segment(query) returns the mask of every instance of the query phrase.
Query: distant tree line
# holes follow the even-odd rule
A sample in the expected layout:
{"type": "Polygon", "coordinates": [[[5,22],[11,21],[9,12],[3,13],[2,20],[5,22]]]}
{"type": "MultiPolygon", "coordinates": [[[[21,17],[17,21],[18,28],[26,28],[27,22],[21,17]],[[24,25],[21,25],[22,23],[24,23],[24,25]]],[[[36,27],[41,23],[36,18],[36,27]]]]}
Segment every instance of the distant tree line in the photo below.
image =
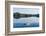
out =
{"type": "Polygon", "coordinates": [[[15,13],[14,12],[13,17],[17,19],[22,18],[23,18],[26,17],[24,18],[29,17],[39,17],[39,14],[25,14],[15,13]]]}

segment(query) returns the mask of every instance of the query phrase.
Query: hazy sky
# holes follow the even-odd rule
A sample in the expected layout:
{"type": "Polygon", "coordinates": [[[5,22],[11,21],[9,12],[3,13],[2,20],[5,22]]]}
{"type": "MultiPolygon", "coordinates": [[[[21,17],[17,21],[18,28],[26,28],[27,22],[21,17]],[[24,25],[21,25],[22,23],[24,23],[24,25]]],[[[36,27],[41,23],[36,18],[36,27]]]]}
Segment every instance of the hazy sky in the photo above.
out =
{"type": "Polygon", "coordinates": [[[13,8],[14,13],[17,12],[25,14],[39,14],[39,9],[37,8],[31,8],[33,9],[29,8],[13,8]]]}

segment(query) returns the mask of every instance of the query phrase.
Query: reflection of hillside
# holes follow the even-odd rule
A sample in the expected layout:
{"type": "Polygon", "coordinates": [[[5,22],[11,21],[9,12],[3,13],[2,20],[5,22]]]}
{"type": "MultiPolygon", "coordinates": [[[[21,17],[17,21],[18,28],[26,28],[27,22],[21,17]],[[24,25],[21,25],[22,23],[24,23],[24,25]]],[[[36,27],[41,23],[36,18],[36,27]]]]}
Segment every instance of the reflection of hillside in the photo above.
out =
{"type": "Polygon", "coordinates": [[[14,13],[13,17],[14,15],[14,18],[18,19],[21,18],[32,17],[39,17],[39,14],[26,14],[14,13]]]}

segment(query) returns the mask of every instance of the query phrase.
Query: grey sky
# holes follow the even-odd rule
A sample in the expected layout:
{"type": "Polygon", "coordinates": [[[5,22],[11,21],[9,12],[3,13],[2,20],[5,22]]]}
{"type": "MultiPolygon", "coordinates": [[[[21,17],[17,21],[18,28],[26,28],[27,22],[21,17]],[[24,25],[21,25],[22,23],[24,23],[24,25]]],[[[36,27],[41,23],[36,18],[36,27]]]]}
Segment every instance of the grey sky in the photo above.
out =
{"type": "Polygon", "coordinates": [[[13,11],[14,13],[17,12],[25,14],[39,14],[39,9],[37,8],[31,8],[33,9],[29,8],[13,8],[13,11]]]}

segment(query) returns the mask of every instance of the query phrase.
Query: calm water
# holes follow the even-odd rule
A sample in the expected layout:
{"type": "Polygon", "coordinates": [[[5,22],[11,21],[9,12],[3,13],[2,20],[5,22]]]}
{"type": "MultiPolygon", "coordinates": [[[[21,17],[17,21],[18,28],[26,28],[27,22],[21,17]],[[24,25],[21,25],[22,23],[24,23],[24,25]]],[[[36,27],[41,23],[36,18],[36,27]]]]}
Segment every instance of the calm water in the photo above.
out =
{"type": "Polygon", "coordinates": [[[30,27],[39,27],[39,23],[33,23],[29,24],[25,23],[14,23],[14,27],[12,28],[19,28],[30,27]]]}
{"type": "Polygon", "coordinates": [[[29,27],[39,27],[39,18],[35,17],[28,17],[30,18],[26,18],[14,19],[13,22],[13,28],[18,28],[29,27]]]}

